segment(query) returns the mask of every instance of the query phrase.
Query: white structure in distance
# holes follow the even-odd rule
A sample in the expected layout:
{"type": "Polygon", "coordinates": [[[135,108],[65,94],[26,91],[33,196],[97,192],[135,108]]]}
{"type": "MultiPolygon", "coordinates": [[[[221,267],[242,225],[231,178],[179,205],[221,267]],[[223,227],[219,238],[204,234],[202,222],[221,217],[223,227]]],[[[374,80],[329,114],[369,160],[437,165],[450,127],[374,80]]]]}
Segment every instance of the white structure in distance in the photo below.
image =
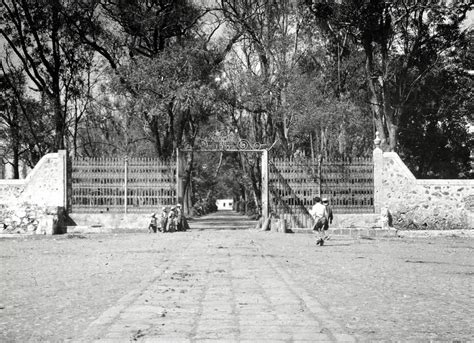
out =
{"type": "Polygon", "coordinates": [[[233,199],[217,199],[216,201],[217,209],[220,210],[232,210],[233,206],[233,199]]]}

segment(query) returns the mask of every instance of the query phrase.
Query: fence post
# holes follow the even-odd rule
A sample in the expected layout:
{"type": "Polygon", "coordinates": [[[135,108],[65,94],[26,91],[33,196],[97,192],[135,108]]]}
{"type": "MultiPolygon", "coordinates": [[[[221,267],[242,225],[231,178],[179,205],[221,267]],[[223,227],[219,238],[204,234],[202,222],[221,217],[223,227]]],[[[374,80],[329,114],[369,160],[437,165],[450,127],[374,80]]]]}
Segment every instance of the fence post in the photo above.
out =
{"type": "Polygon", "coordinates": [[[263,150],[262,153],[261,163],[262,171],[262,187],[261,192],[262,192],[261,196],[262,206],[262,216],[264,221],[268,218],[269,214],[269,204],[268,183],[269,179],[268,168],[268,150],[263,150]]]}
{"type": "Polygon", "coordinates": [[[383,152],[381,148],[381,140],[379,136],[379,132],[377,130],[376,134],[376,138],[374,140],[375,148],[373,152],[374,176],[374,210],[377,215],[381,212],[382,204],[383,180],[383,152]]]}
{"type": "Polygon", "coordinates": [[[62,197],[61,202],[64,209],[67,209],[67,194],[68,188],[67,169],[68,165],[67,160],[67,151],[65,150],[58,150],[58,155],[60,159],[60,165],[62,177],[61,184],[63,188],[61,189],[62,197]]]}
{"type": "Polygon", "coordinates": [[[128,206],[128,156],[129,155],[125,156],[124,167],[124,213],[127,214],[128,206]]]}
{"type": "Polygon", "coordinates": [[[184,213],[188,214],[189,210],[186,206],[184,199],[185,191],[184,187],[185,185],[184,178],[186,170],[186,154],[178,149],[176,151],[176,169],[177,177],[176,202],[182,205],[184,213]]]}
{"type": "Polygon", "coordinates": [[[318,176],[317,174],[318,180],[318,196],[321,197],[322,195],[322,164],[323,158],[322,154],[319,154],[318,157],[318,176]]]}

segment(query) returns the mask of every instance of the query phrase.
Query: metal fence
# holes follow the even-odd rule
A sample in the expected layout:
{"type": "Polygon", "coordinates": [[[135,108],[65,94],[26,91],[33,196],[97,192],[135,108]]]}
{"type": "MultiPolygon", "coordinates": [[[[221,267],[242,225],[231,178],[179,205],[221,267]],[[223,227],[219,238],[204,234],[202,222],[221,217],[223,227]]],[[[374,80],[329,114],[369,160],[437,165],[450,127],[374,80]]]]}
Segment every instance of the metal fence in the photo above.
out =
{"type": "Polygon", "coordinates": [[[308,211],[312,207],[314,196],[329,197],[334,213],[374,213],[374,205],[373,163],[371,158],[355,158],[351,159],[323,161],[304,159],[274,159],[270,162],[269,173],[270,206],[272,211],[280,216],[290,220],[293,226],[306,227],[310,226],[312,221],[308,211]]]}
{"type": "Polygon", "coordinates": [[[71,212],[151,212],[162,206],[176,204],[176,161],[164,161],[154,158],[131,158],[111,157],[109,158],[75,158],[71,160],[69,208],[71,212]]]}

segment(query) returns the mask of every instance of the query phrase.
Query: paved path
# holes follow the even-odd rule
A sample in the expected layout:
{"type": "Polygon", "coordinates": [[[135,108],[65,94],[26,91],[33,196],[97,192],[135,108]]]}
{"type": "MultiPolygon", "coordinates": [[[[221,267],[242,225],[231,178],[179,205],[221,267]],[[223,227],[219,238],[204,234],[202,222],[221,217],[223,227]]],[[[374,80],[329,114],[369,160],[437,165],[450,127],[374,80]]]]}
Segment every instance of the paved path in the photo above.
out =
{"type": "MultiPolygon", "coordinates": [[[[159,268],[150,279],[121,299],[118,303],[89,326],[84,341],[114,342],[135,340],[147,342],[162,341],[182,342],[221,341],[340,341],[349,342],[355,340],[346,331],[317,300],[295,283],[285,270],[264,253],[262,246],[254,241],[251,233],[242,230],[237,240],[235,235],[221,236],[216,240],[205,236],[183,243],[179,248],[179,253],[170,261],[159,268]]],[[[244,230],[254,226],[255,222],[247,220],[233,212],[215,214],[190,223],[192,230],[208,230],[227,228],[244,230]]]]}
{"type": "Polygon", "coordinates": [[[255,228],[257,221],[250,219],[246,216],[241,215],[233,211],[226,210],[224,211],[219,211],[203,217],[192,220],[189,223],[192,230],[242,230],[255,228]]]}

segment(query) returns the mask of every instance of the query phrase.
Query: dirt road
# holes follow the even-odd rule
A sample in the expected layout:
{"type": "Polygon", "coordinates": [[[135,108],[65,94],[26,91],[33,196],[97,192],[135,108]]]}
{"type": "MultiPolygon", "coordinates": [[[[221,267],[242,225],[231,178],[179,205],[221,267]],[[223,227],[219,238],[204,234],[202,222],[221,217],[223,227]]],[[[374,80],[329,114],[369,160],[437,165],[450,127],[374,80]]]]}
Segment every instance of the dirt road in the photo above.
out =
{"type": "Polygon", "coordinates": [[[323,247],[316,246],[313,236],[305,234],[285,234],[244,229],[235,226],[221,230],[210,229],[219,227],[222,218],[207,218],[216,225],[196,224],[192,231],[164,234],[130,233],[18,238],[0,240],[0,342],[52,341],[164,341],[198,342],[203,341],[310,341],[425,340],[473,340],[474,332],[471,319],[474,315],[472,293],[474,269],[473,254],[474,240],[453,238],[414,239],[400,238],[370,240],[334,238],[323,247]]]}

